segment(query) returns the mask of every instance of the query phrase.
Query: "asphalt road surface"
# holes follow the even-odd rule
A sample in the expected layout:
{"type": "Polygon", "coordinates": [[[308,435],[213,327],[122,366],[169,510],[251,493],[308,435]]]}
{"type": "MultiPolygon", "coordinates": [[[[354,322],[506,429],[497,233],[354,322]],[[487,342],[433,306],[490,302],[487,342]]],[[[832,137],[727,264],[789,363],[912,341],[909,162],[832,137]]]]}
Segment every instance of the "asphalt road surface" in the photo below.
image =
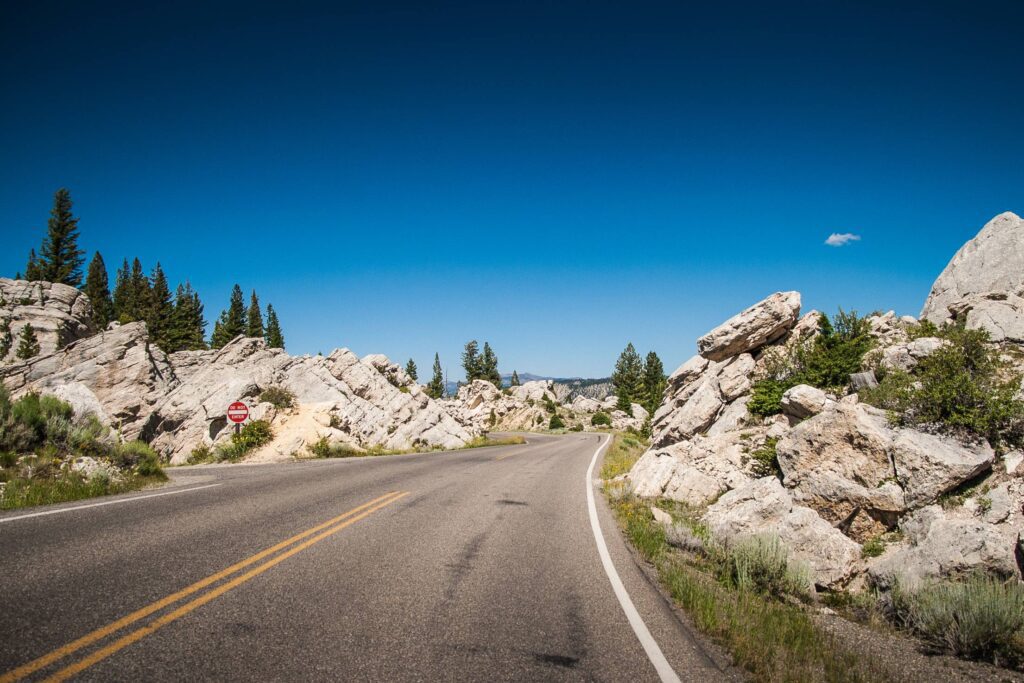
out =
{"type": "Polygon", "coordinates": [[[27,680],[494,681],[515,680],[710,681],[728,678],[639,568],[598,490],[593,521],[588,508],[588,468],[604,436],[577,434],[560,437],[530,435],[528,444],[454,452],[252,466],[208,466],[171,469],[172,483],[162,489],[62,505],[5,512],[0,517],[0,682],[27,680]],[[592,521],[598,522],[611,569],[602,560],[592,521]],[[621,596],[636,609],[631,621],[621,596]]]}

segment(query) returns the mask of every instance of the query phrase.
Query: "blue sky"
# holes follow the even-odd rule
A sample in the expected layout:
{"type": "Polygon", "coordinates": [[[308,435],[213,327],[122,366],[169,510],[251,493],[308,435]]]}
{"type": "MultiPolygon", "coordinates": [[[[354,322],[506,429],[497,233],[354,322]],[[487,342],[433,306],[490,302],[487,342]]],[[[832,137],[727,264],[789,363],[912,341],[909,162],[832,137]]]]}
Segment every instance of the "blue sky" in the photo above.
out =
{"type": "Polygon", "coordinates": [[[1022,3],[871,2],[687,3],[295,3],[264,6],[259,3],[5,3],[0,12],[0,272],[12,276],[41,237],[55,188],[70,187],[86,250],[101,250],[110,267],[137,254],[149,269],[159,259],[172,282],[188,278],[201,293],[212,322],[236,281],[278,308],[291,352],[315,352],[339,346],[416,360],[425,375],[436,350],[455,378],[458,352],[470,337],[492,342],[504,371],[604,376],[627,341],[659,352],[670,371],[695,351],[695,337],[774,290],[798,289],[807,308],[919,311],[931,283],[959,246],[1001,210],[1024,211],[1024,58],[1019,49],[1022,3]],[[832,232],[861,236],[839,248],[823,244],[832,232]]]}

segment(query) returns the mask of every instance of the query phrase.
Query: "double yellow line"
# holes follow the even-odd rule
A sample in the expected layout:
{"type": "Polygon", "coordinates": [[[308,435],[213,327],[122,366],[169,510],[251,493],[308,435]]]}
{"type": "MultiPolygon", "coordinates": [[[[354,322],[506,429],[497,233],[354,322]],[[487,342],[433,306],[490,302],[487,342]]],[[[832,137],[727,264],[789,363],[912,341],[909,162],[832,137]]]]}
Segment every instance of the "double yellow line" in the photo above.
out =
{"type": "Polygon", "coordinates": [[[14,683],[112,635],[130,625],[245,569],[280,551],[285,551],[167,613],[151,622],[123,636],[49,676],[45,681],[64,681],[182,617],[275,566],[286,559],[333,535],[360,520],[406,496],[409,492],[392,491],[298,534],[144,607],[26,664],[0,675],[0,683],[14,683]]]}

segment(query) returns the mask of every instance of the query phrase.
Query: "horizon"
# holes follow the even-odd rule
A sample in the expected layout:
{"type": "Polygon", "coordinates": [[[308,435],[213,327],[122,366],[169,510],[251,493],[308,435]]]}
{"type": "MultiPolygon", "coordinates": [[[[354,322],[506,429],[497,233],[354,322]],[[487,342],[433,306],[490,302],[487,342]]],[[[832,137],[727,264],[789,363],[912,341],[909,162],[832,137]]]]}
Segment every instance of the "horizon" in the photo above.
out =
{"type": "Polygon", "coordinates": [[[1014,3],[874,5],[787,3],[766,10],[750,2],[695,9],[646,2],[625,12],[608,5],[500,8],[454,3],[441,8],[244,5],[149,7],[49,3],[5,8],[0,34],[6,105],[0,113],[4,149],[0,273],[12,277],[42,240],[54,190],[69,187],[87,260],[100,250],[112,277],[123,258],[140,257],[148,274],[159,260],[172,285],[189,280],[206,304],[207,337],[235,282],[276,308],[293,355],[348,347],[360,356],[381,352],[402,365],[411,356],[424,376],[438,351],[450,378],[460,377],[459,354],[466,340],[490,341],[503,372],[565,378],[606,378],[625,344],[659,353],[669,373],[695,353],[696,338],[774,291],[800,290],[805,311],[880,310],[918,316],[932,283],[959,248],[999,212],[1024,212],[1019,65],[1014,38],[1024,7],[1014,3]]]}

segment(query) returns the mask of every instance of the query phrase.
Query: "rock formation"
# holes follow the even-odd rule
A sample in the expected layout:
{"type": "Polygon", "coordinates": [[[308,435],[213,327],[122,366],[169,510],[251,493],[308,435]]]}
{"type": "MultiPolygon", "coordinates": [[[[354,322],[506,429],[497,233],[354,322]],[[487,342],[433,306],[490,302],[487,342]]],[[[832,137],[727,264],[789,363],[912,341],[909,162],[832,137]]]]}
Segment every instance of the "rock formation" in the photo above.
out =
{"type": "MultiPolygon", "coordinates": [[[[703,520],[722,542],[755,533],[776,533],[796,558],[809,565],[820,588],[862,585],[865,578],[884,587],[895,573],[922,580],[981,568],[1020,578],[1024,513],[1024,455],[1008,452],[1001,460],[986,442],[964,443],[951,437],[893,425],[884,412],[859,402],[856,390],[876,384],[873,368],[909,370],[948,343],[939,338],[910,338],[915,318],[887,313],[866,318],[877,350],[852,379],[852,394],[837,396],[804,384],[789,388],[781,398],[782,414],[760,419],[747,411],[753,382],[770,375],[777,360],[818,334],[819,313],[800,315],[800,294],[780,291],[724,322],[697,341],[698,352],[669,377],[664,401],[652,418],[652,446],[624,478],[637,496],[666,497],[705,510],[703,520]],[[903,538],[889,543],[880,558],[861,558],[861,544],[898,530],[903,538]],[[957,505],[944,507],[936,503],[955,493],[957,505]],[[778,474],[764,465],[771,460],[778,474]]],[[[989,330],[995,341],[1006,342],[1024,338],[1024,311],[1013,298],[1024,295],[1024,222],[1012,214],[1002,214],[960,250],[934,286],[922,316],[938,324],[955,318],[989,330]]]]}
{"type": "Polygon", "coordinates": [[[975,237],[964,244],[936,280],[921,312],[921,317],[939,325],[951,320],[963,320],[969,329],[985,328],[995,341],[1024,342],[1024,220],[1010,212],[1005,212],[990,220],[975,237]]]}
{"type": "Polygon", "coordinates": [[[29,281],[0,278],[0,320],[6,319],[9,323],[14,342],[6,357],[0,358],[0,364],[14,361],[18,335],[27,323],[32,326],[40,345],[40,355],[48,354],[72,342],[93,334],[92,308],[88,298],[76,288],[66,285],[40,281],[29,281]]]}
{"type": "Polygon", "coordinates": [[[276,432],[287,434],[288,443],[276,442],[275,447],[282,458],[304,453],[307,445],[322,438],[357,449],[375,447],[392,449],[461,447],[479,433],[458,423],[406,375],[403,369],[377,354],[361,360],[345,348],[326,356],[292,356],[279,349],[269,349],[263,340],[239,337],[219,350],[184,352],[167,355],[150,343],[144,322],[117,326],[51,353],[0,368],[0,379],[16,395],[30,390],[54,394],[72,403],[78,413],[93,412],[102,420],[117,427],[125,438],[146,440],[172,463],[184,463],[195,446],[216,444],[230,437],[225,412],[229,403],[240,399],[250,404],[253,419],[270,419],[276,432]],[[294,393],[298,406],[293,410],[278,410],[259,399],[268,387],[281,387],[294,393]]]}

